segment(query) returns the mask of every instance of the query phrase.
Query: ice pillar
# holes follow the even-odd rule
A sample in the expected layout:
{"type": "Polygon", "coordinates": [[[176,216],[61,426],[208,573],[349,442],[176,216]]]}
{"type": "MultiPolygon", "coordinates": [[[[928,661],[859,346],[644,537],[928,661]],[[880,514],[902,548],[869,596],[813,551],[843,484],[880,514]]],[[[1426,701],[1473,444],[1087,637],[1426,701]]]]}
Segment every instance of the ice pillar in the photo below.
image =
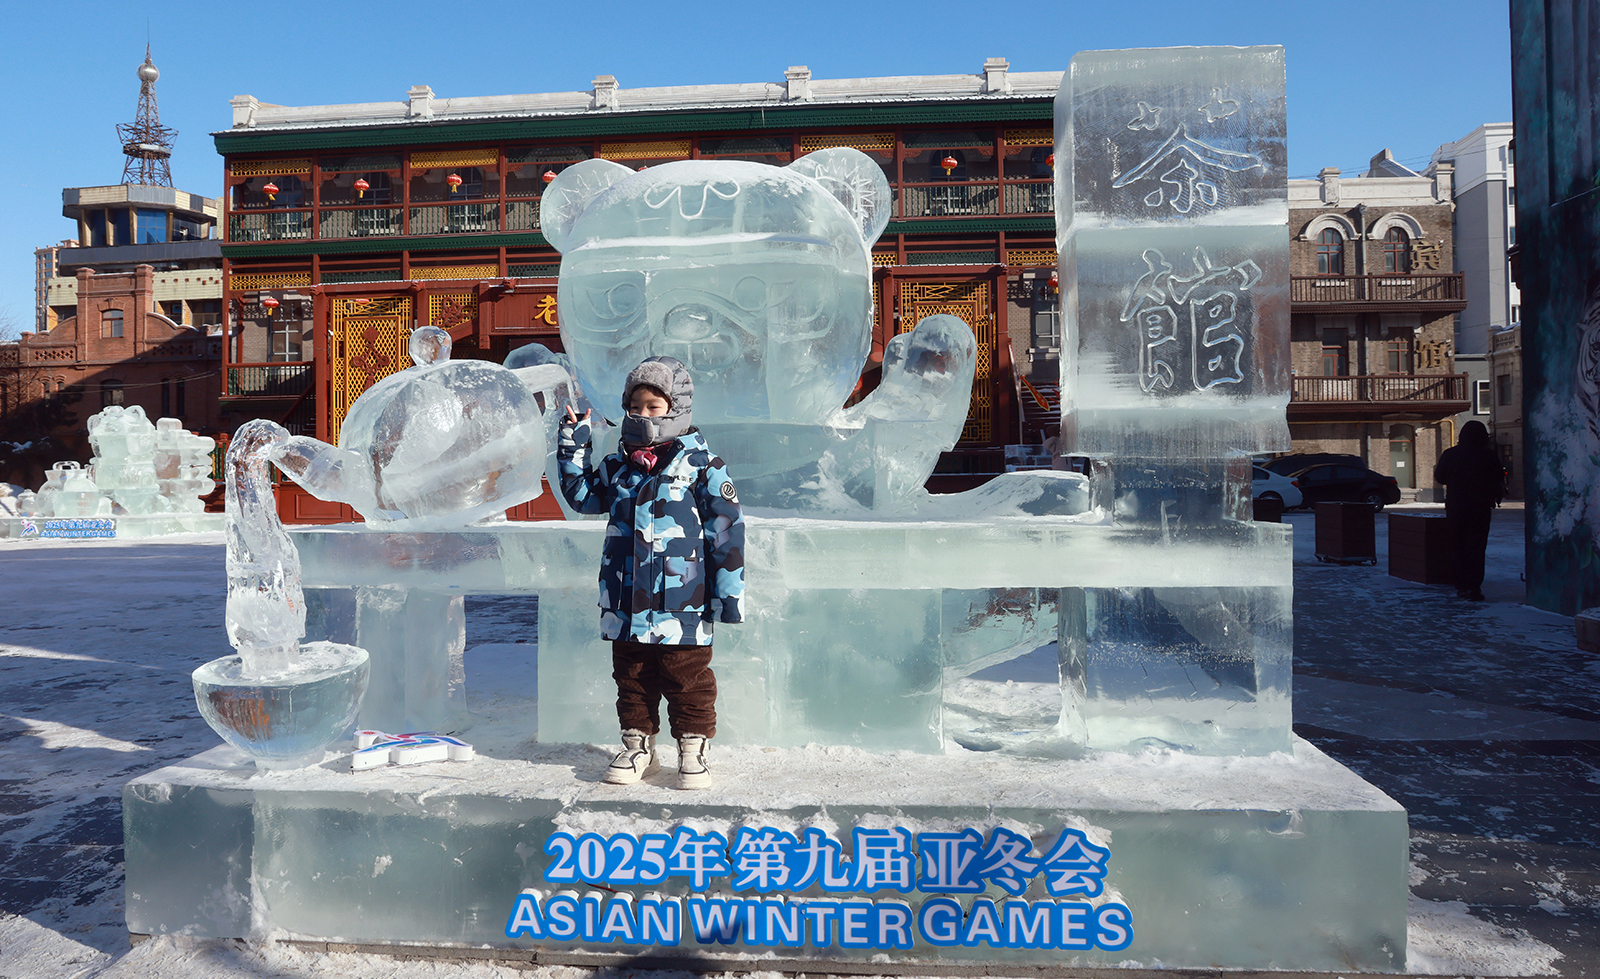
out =
{"type": "MultiPolygon", "coordinates": [[[[1273,46],[1084,52],[1074,57],[1055,106],[1057,231],[1063,316],[1062,454],[1095,458],[1102,497],[1111,503],[1117,526],[1161,540],[1174,563],[1184,563],[1186,545],[1229,540],[1244,548],[1287,547],[1285,535],[1250,524],[1250,454],[1288,449],[1289,347],[1285,83],[1283,50],[1273,46]]],[[[1218,753],[1275,751],[1289,747],[1290,588],[1217,589],[1196,561],[1192,589],[1093,590],[1063,599],[1062,639],[1068,687],[1081,692],[1089,742],[1108,749],[1158,741],[1218,753]]]]}

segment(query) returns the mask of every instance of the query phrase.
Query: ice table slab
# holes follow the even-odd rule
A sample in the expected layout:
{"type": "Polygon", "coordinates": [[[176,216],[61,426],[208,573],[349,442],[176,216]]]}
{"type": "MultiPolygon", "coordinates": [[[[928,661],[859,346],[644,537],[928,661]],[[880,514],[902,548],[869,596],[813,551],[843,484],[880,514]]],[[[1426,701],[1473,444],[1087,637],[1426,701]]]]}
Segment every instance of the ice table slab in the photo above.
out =
{"type": "MultiPolygon", "coordinates": [[[[1405,960],[1407,825],[1401,806],[1298,738],[1292,752],[1253,758],[1199,758],[1164,752],[1096,755],[1073,763],[965,752],[945,757],[873,754],[849,748],[721,749],[715,790],[690,794],[672,789],[670,771],[627,789],[598,782],[609,753],[592,746],[497,743],[485,736],[476,762],[351,773],[346,754],[301,772],[259,774],[243,756],[224,746],[133,780],[124,788],[128,925],[132,933],[238,937],[268,933],[309,940],[554,947],[695,957],[774,952],[741,944],[701,944],[687,931],[677,948],[507,939],[504,931],[518,892],[532,886],[550,894],[544,843],[557,830],[672,834],[681,824],[732,838],[739,827],[822,825],[850,847],[851,828],[897,826],[916,832],[1002,825],[1040,840],[1072,825],[1111,851],[1101,897],[1129,908],[1134,938],[1128,948],[1112,952],[915,946],[897,950],[805,946],[775,950],[781,956],[929,961],[1398,972],[1405,960]]],[[[782,899],[799,895],[729,894],[725,877],[713,879],[704,896],[782,899]]],[[[634,891],[686,897],[683,877],[634,891]]],[[[872,894],[918,907],[932,894],[872,894]]],[[[997,905],[1010,896],[990,886],[997,905]]]]}
{"type": "MultiPolygon", "coordinates": [[[[1151,737],[1217,754],[1281,751],[1289,746],[1288,637],[1289,527],[1234,521],[1189,536],[1113,528],[1088,516],[905,522],[747,517],[747,622],[716,628],[720,744],[802,745],[814,742],[886,750],[943,751],[946,707],[962,682],[962,696],[985,693],[965,676],[987,661],[1028,653],[1052,638],[1060,589],[1156,589],[1259,596],[1258,605],[1279,609],[1278,623],[1239,663],[1247,682],[1218,684],[1197,672],[1163,695],[1123,697],[1089,705],[1089,745],[1115,750],[1151,737]]],[[[412,615],[411,605],[433,605],[462,594],[540,594],[540,741],[610,741],[616,734],[609,650],[598,638],[595,576],[606,525],[592,521],[494,525],[445,533],[395,534],[357,524],[293,529],[311,610],[308,638],[357,644],[371,652],[373,677],[359,723],[384,730],[441,729],[441,722],[405,698],[420,688],[443,689],[449,649],[461,650],[460,619],[448,614],[412,615]],[[361,613],[385,594],[407,603],[403,630],[381,638],[361,613]]],[[[990,725],[1027,750],[1046,751],[1067,736],[1062,712],[1078,709],[1052,674],[1039,691],[1056,701],[1029,705],[1018,720],[985,709],[990,725]]],[[[1150,666],[1119,653],[1101,659],[1089,644],[1090,695],[1117,687],[1091,675],[1100,665],[1144,675],[1150,666]]]]}

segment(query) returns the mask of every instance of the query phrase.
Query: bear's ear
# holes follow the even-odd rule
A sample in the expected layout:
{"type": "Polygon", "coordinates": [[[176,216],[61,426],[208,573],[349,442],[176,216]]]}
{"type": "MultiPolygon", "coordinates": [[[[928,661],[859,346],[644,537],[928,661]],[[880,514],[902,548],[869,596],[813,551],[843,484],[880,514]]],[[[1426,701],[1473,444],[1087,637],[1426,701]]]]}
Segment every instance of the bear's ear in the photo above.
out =
{"type": "Polygon", "coordinates": [[[893,204],[890,186],[882,168],[864,153],[850,147],[836,147],[813,152],[789,164],[789,169],[814,179],[832,196],[840,202],[855,221],[864,242],[870,247],[882,233],[889,219],[893,204]]]}
{"type": "Polygon", "coordinates": [[[628,167],[608,160],[592,159],[567,167],[545,188],[540,205],[540,231],[557,251],[565,252],[570,241],[570,233],[577,220],[593,199],[613,184],[635,172],[628,167]]]}

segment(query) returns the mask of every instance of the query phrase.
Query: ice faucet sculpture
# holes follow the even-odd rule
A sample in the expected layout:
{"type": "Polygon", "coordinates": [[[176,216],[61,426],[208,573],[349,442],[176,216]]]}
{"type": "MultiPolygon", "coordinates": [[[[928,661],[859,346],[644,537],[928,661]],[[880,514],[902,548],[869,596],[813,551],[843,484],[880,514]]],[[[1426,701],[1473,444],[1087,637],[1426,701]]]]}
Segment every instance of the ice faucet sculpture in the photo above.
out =
{"type": "Polygon", "coordinates": [[[225,741],[253,757],[260,769],[297,768],[320,761],[324,750],[350,728],[369,679],[368,653],[359,647],[329,642],[300,643],[306,627],[299,557],[277,517],[268,474],[269,457],[286,442],[289,433],[272,421],[254,420],[239,428],[226,456],[227,530],[227,567],[226,629],[237,654],[208,662],[192,674],[196,698],[202,717],[225,741]]]}

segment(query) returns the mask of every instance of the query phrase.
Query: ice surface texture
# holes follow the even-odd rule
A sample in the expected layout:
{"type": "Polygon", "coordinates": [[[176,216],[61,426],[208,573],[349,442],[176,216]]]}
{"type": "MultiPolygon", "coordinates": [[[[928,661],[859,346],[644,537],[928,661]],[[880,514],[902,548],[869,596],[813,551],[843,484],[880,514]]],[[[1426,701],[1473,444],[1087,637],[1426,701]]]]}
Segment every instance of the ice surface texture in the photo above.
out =
{"type": "MultiPolygon", "coordinates": [[[[349,503],[370,523],[415,530],[461,525],[498,514],[539,495],[548,441],[536,391],[514,373],[498,365],[474,360],[451,361],[449,333],[435,327],[422,327],[412,333],[411,354],[415,366],[384,378],[358,398],[343,421],[338,448],[305,436],[290,437],[273,459],[284,472],[318,498],[349,503]]],[[[570,386],[564,370],[550,365],[528,369],[534,377],[548,379],[552,386],[570,386]]]]}
{"type": "Polygon", "coordinates": [[[1108,458],[1124,455],[1220,458],[1233,451],[1283,451],[1289,446],[1285,416],[1289,376],[1285,74],[1280,46],[1083,52],[1076,55],[1056,101],[1057,240],[1063,289],[1063,430],[1066,452],[1108,458]]]}

